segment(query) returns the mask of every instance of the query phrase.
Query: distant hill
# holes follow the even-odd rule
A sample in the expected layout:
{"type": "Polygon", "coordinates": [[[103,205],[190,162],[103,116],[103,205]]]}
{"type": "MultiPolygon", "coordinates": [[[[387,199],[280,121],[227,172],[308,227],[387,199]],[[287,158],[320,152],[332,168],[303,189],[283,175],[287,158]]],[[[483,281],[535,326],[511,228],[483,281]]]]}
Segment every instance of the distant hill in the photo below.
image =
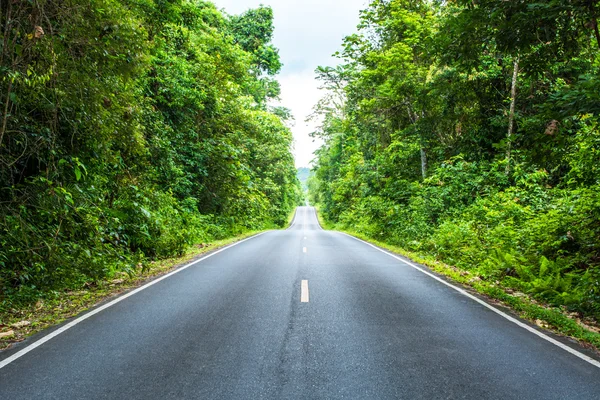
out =
{"type": "Polygon", "coordinates": [[[300,182],[304,191],[308,190],[307,189],[307,181],[310,175],[310,169],[305,167],[302,167],[297,169],[297,175],[298,179],[300,182]]]}

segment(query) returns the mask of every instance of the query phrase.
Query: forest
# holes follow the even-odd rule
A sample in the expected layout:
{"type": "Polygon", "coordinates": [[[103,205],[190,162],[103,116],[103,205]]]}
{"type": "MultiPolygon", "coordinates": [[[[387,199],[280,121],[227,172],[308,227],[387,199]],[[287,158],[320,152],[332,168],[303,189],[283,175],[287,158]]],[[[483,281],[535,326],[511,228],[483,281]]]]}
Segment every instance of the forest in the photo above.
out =
{"type": "Polygon", "coordinates": [[[271,8],[262,6],[239,15],[226,15],[209,2],[198,0],[44,0],[26,1],[0,0],[0,312],[61,291],[82,288],[121,274],[136,274],[152,261],[181,254],[190,246],[255,230],[282,227],[302,196],[293,161],[289,110],[271,105],[281,91],[275,77],[282,67],[277,49],[272,46],[273,16],[271,8]]]}
{"type": "Polygon", "coordinates": [[[323,140],[309,184],[310,198],[330,226],[359,234],[447,264],[481,282],[530,297],[543,304],[596,320],[600,318],[600,65],[599,2],[588,0],[464,0],[442,1],[412,0],[374,0],[361,12],[358,33],[346,37],[338,54],[339,65],[318,67],[317,73],[325,94],[315,107],[313,117],[320,122],[314,136],[323,140]]]}

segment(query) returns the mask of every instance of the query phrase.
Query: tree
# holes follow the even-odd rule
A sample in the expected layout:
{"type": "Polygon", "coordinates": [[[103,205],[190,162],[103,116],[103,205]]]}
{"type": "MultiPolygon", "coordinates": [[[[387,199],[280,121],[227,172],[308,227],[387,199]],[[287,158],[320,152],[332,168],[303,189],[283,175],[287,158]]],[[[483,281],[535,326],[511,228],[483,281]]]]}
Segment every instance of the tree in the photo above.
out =
{"type": "Polygon", "coordinates": [[[245,231],[283,225],[301,195],[291,152],[291,134],[280,117],[268,111],[267,99],[277,94],[278,86],[273,76],[280,68],[276,49],[271,46],[272,12],[263,7],[240,16],[225,16],[210,2],[195,0],[105,0],[58,2],[42,0],[33,2],[0,1],[0,181],[0,310],[14,303],[31,301],[50,292],[102,281],[122,272],[135,274],[139,266],[157,258],[179,255],[192,245],[245,231]],[[241,28],[254,31],[252,40],[241,43],[241,28]]]}
{"type": "Polygon", "coordinates": [[[599,114],[598,3],[586,0],[454,1],[442,2],[395,0],[374,0],[362,13],[358,32],[345,38],[340,56],[341,65],[316,70],[327,92],[315,109],[323,123],[315,133],[325,141],[318,151],[314,175],[309,187],[311,200],[318,202],[324,217],[337,226],[398,245],[464,269],[493,284],[526,291],[543,301],[599,318],[597,280],[600,273],[598,190],[599,114]]]}

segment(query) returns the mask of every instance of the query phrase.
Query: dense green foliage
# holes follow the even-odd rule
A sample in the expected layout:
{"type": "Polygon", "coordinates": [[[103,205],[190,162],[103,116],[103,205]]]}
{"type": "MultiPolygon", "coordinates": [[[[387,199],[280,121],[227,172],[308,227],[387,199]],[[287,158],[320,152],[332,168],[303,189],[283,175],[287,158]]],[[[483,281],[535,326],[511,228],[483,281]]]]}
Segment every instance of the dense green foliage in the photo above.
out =
{"type": "Polygon", "coordinates": [[[119,272],[133,273],[152,259],[180,254],[189,246],[247,231],[283,225],[301,196],[290,148],[293,139],[278,110],[269,108],[268,101],[279,94],[278,84],[272,77],[281,67],[277,51],[270,44],[273,31],[271,8],[262,7],[239,16],[225,16],[211,3],[199,0],[118,0],[20,1],[0,0],[0,305],[30,300],[44,292],[80,286],[110,277],[119,272]]]}
{"type": "Polygon", "coordinates": [[[596,20],[600,9],[597,2],[581,0],[468,1],[374,0],[362,14],[358,33],[345,39],[339,67],[321,67],[316,71],[329,92],[315,108],[323,123],[317,133],[326,143],[319,151],[314,177],[309,183],[312,198],[328,221],[421,254],[431,255],[505,287],[523,291],[547,303],[600,318],[600,86],[600,37],[596,20]]]}

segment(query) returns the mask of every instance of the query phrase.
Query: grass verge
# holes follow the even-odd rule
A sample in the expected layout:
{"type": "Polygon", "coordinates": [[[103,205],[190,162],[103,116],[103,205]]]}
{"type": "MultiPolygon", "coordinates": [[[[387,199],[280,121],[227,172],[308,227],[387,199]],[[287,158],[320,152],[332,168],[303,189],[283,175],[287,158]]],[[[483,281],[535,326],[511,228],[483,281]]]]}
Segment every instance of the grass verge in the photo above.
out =
{"type": "Polygon", "coordinates": [[[492,282],[484,280],[480,277],[467,271],[446,264],[428,255],[418,254],[387,243],[376,240],[366,235],[350,230],[340,228],[323,219],[317,207],[317,217],[322,228],[329,230],[336,230],[344,232],[423,265],[427,267],[432,271],[447,278],[460,285],[467,290],[481,295],[487,299],[489,303],[501,306],[513,311],[518,316],[541,328],[559,335],[573,339],[583,346],[594,351],[600,356],[600,329],[595,321],[584,321],[575,313],[568,313],[566,310],[541,304],[527,295],[502,286],[497,282],[492,282]]]}
{"type": "Polygon", "coordinates": [[[101,303],[140,286],[177,268],[194,260],[207,253],[259,233],[263,231],[253,231],[241,235],[207,244],[199,244],[189,249],[183,256],[151,262],[150,268],[131,277],[124,273],[116,279],[101,282],[97,285],[74,291],[55,292],[54,295],[22,308],[14,308],[0,314],[0,350],[5,350],[15,343],[23,341],[28,337],[47,328],[60,323],[81,313],[101,303]]]}
{"type": "Polygon", "coordinates": [[[291,226],[294,220],[296,213],[296,208],[293,210],[292,210],[288,216],[287,221],[287,225],[286,223],[285,228],[289,229],[291,226]]]}

